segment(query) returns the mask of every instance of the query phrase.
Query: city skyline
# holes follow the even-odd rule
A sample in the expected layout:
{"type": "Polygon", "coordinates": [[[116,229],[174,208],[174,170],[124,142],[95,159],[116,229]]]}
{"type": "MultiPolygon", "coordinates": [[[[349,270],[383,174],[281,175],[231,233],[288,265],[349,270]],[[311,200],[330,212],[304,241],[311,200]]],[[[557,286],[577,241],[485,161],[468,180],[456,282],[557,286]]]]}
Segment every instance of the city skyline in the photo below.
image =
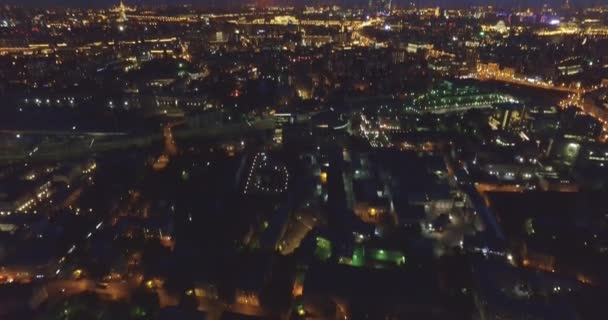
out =
{"type": "Polygon", "coordinates": [[[0,5],[0,270],[0,320],[335,320],[356,319],[491,320],[495,319],[558,320],[599,320],[608,296],[608,36],[608,6],[581,8],[581,1],[560,0],[543,7],[536,1],[502,1],[510,6],[472,6],[482,1],[416,1],[421,6],[399,6],[398,0],[330,0],[294,1],[257,0],[258,6],[244,6],[240,0],[193,1],[215,5],[180,6],[173,1],[20,0],[16,6],[0,5]]]}
{"type": "MultiPolygon", "coordinates": [[[[153,0],[132,0],[124,2],[133,5],[147,5],[151,6],[166,5],[190,4],[195,5],[206,5],[219,6],[248,4],[250,3],[278,5],[301,5],[332,4],[360,6],[365,6],[369,0],[230,0],[226,1],[214,0],[185,0],[175,1],[153,0]]],[[[420,3],[421,6],[466,7],[472,5],[495,5],[507,8],[528,7],[540,7],[546,4],[554,6],[561,6],[565,0],[460,0],[456,1],[446,0],[420,0],[416,1],[400,0],[395,0],[393,5],[400,6],[404,6],[410,3],[420,3]]],[[[8,0],[8,4],[32,6],[58,6],[67,7],[71,6],[86,7],[103,7],[110,6],[117,3],[117,1],[111,0],[103,0],[97,1],[92,6],[90,1],[80,0],[26,0],[22,1],[8,0]]],[[[570,5],[574,7],[585,7],[606,4],[601,0],[571,0],[570,5]]]]}

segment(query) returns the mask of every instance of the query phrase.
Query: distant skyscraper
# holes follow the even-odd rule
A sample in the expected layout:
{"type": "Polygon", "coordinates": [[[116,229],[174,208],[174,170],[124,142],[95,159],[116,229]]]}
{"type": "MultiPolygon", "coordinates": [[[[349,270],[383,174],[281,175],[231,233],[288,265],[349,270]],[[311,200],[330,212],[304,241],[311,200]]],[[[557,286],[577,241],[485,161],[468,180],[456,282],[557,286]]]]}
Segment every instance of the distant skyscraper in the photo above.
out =
{"type": "Polygon", "coordinates": [[[369,0],[369,6],[370,12],[378,14],[390,14],[392,9],[392,0],[369,0]]]}
{"type": "Polygon", "coordinates": [[[121,0],[119,5],[120,15],[119,20],[122,22],[124,22],[128,20],[126,13],[126,8],[123,2],[121,0]]]}
{"type": "Polygon", "coordinates": [[[572,9],[571,8],[570,0],[564,0],[564,2],[562,8],[566,10],[572,9]]]}

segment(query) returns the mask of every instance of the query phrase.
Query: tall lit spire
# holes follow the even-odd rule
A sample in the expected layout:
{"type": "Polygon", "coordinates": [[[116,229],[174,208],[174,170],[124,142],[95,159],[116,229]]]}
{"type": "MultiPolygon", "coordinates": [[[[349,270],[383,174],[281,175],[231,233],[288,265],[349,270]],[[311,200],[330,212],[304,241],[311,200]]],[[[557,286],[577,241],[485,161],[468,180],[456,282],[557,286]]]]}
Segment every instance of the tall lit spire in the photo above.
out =
{"type": "Polygon", "coordinates": [[[122,0],[120,0],[119,7],[118,6],[119,16],[119,22],[123,22],[127,21],[127,13],[126,15],[127,8],[124,4],[122,0]]]}

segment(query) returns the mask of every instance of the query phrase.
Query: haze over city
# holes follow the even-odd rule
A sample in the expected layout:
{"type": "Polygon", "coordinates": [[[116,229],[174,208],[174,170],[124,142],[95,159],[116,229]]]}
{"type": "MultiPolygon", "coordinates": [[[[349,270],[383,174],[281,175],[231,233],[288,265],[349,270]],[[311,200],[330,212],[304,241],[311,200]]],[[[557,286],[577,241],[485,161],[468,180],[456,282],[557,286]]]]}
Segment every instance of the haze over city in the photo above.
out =
{"type": "MultiPolygon", "coordinates": [[[[349,6],[353,5],[358,6],[363,6],[368,4],[369,0],[259,0],[179,0],[175,1],[157,0],[132,0],[125,3],[136,5],[175,5],[179,4],[208,5],[218,6],[254,3],[261,5],[280,5],[284,4],[291,5],[335,4],[349,6]]],[[[545,4],[554,5],[559,5],[564,1],[558,0],[416,0],[412,1],[404,0],[392,0],[396,6],[404,6],[410,3],[418,4],[422,6],[465,7],[473,5],[495,5],[505,7],[540,7],[545,4]]],[[[101,7],[114,4],[117,1],[109,0],[98,0],[94,1],[84,0],[25,0],[21,1],[11,0],[5,0],[5,3],[33,6],[71,6],[94,7],[101,7]]],[[[594,5],[601,5],[604,0],[571,0],[572,6],[583,7],[594,5]]]]}
{"type": "Polygon", "coordinates": [[[163,1],[5,0],[0,7],[0,320],[342,320],[355,319],[492,320],[499,319],[604,320],[608,287],[608,30],[608,4],[604,1],[399,1],[395,0],[325,1],[163,1]]]}

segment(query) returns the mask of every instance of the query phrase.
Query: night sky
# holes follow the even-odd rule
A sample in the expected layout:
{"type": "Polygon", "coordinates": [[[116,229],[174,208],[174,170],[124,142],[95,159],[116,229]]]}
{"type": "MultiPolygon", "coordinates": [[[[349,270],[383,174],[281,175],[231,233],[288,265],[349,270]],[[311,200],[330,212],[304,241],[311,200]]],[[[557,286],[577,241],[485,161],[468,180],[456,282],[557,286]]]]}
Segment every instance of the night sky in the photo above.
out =
{"type": "MultiPolygon", "coordinates": [[[[152,5],[165,4],[188,3],[206,5],[210,4],[219,5],[230,3],[239,4],[237,3],[253,2],[298,4],[309,3],[327,3],[350,4],[365,4],[369,0],[124,0],[128,4],[148,4],[152,5]]],[[[495,4],[503,6],[524,6],[539,7],[545,3],[556,5],[563,3],[564,0],[419,0],[421,5],[426,6],[432,6],[439,5],[443,7],[456,6],[467,6],[475,4],[495,4]]],[[[0,3],[8,3],[25,5],[30,6],[85,6],[106,7],[118,2],[120,0],[0,0],[0,3]]],[[[608,0],[571,0],[572,6],[587,6],[591,4],[599,4],[606,3],[608,0]]],[[[415,2],[418,0],[394,0],[397,4],[401,4],[409,2],[415,2]]]]}

